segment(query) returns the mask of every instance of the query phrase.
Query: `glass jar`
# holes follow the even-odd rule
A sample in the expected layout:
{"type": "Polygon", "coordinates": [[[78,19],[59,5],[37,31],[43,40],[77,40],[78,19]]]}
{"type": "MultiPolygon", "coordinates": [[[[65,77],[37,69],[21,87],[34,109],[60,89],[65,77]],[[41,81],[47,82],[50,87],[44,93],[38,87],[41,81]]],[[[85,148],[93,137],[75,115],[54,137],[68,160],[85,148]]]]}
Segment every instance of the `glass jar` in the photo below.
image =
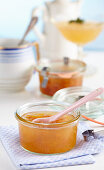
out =
{"type": "MultiPolygon", "coordinates": [[[[87,95],[92,91],[94,90],[86,87],[73,87],[71,88],[65,88],[58,91],[57,91],[53,97],[53,100],[60,102],[64,102],[69,105],[73,104],[75,102],[86,95],[87,95]]],[[[95,100],[87,102],[87,103],[79,108],[80,112],[87,116],[88,117],[95,119],[103,115],[104,115],[104,94],[103,94],[99,96],[95,99],[95,100]]],[[[84,120],[86,119],[81,118],[84,120]]]]}
{"type": "Polygon", "coordinates": [[[80,114],[77,110],[69,114],[68,114],[59,120],[54,123],[44,124],[46,123],[33,123],[32,120],[36,118],[43,117],[48,117],[61,111],[65,109],[67,106],[58,102],[54,101],[40,101],[42,102],[29,103],[22,106],[16,111],[15,116],[18,121],[19,128],[20,142],[21,146],[26,150],[35,153],[47,154],[62,153],[70,150],[75,146],[76,142],[77,128],[80,116],[80,114]]]}
{"type": "Polygon", "coordinates": [[[39,73],[40,87],[40,91],[44,94],[51,96],[53,96],[55,92],[63,88],[75,86],[81,86],[83,82],[83,79],[84,73],[86,69],[86,64],[83,62],[82,61],[69,59],[68,57],[64,57],[64,59],[52,60],[42,60],[37,64],[36,69],[39,73]]]}

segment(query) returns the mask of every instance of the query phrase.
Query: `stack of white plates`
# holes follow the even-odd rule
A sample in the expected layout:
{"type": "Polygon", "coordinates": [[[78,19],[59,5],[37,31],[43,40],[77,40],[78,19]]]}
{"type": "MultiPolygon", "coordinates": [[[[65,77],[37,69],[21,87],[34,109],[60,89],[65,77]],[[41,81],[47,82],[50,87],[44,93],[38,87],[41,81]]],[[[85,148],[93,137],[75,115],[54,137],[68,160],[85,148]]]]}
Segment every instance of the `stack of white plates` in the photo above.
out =
{"type": "Polygon", "coordinates": [[[12,39],[1,39],[0,42],[0,90],[5,91],[18,91],[23,90],[25,86],[26,86],[30,79],[32,75],[35,63],[33,48],[29,43],[25,42],[26,43],[22,46],[20,46],[18,47],[17,45],[19,41],[20,40],[12,39]]]}

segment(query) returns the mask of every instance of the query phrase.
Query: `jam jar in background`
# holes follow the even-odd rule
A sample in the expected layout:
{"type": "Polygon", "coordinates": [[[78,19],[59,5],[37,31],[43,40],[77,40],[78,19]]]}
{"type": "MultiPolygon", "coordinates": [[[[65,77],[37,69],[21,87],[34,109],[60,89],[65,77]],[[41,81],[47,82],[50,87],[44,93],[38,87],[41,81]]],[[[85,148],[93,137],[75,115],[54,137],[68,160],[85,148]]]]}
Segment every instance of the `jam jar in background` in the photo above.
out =
{"type": "Polygon", "coordinates": [[[53,96],[55,92],[63,88],[77,86],[81,86],[83,83],[84,74],[86,69],[86,64],[84,62],[77,60],[73,60],[67,57],[62,58],[64,59],[48,60],[49,59],[40,60],[35,68],[38,73],[39,73],[40,87],[40,91],[44,94],[51,96],[53,96]]]}

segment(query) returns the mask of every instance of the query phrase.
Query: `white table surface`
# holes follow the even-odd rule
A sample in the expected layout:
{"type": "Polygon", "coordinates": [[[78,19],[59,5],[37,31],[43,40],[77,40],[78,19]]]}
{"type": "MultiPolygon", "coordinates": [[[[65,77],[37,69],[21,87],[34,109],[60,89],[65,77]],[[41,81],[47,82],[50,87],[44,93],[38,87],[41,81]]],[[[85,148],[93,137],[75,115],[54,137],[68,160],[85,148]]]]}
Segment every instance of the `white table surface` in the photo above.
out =
{"type": "MultiPolygon", "coordinates": [[[[12,93],[5,93],[1,91],[0,92],[0,125],[12,124],[16,124],[17,122],[14,117],[14,113],[17,108],[21,105],[30,101],[34,100],[38,100],[42,99],[46,100],[50,97],[47,97],[43,95],[39,92],[39,89],[38,84],[39,86],[38,75],[36,74],[34,74],[29,84],[27,85],[26,90],[22,91],[24,92],[12,93]]],[[[85,78],[84,81],[83,85],[87,87],[95,88],[100,87],[104,85],[104,52],[91,52],[87,53],[87,58],[86,56],[85,61],[96,66],[98,69],[96,73],[96,74],[93,75],[85,78]]],[[[104,150],[103,152],[95,156],[96,162],[96,163],[88,165],[73,166],[67,167],[61,167],[57,168],[58,169],[62,170],[66,170],[70,168],[70,170],[87,170],[90,168],[95,170],[96,169],[104,170],[104,150]]],[[[1,143],[0,144],[0,170],[16,170],[16,168],[11,161],[8,155],[3,147],[1,143]]],[[[102,129],[104,130],[104,127],[101,126],[93,123],[89,123],[96,131],[102,129]]],[[[104,117],[103,117],[99,119],[104,121],[104,117]]],[[[56,170],[57,169],[56,168],[51,168],[51,170],[56,170]]]]}

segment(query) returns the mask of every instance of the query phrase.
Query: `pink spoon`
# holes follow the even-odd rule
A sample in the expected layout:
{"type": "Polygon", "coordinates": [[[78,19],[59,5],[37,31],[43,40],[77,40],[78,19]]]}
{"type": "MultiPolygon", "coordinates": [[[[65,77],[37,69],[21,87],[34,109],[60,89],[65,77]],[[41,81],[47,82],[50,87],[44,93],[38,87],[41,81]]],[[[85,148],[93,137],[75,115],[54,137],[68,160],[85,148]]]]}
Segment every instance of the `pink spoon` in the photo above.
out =
{"type": "Polygon", "coordinates": [[[50,117],[44,118],[38,118],[33,120],[32,122],[37,123],[49,123],[54,122],[66,114],[67,114],[77,108],[83,105],[89,101],[92,100],[94,100],[96,97],[104,92],[104,88],[99,88],[97,89],[84,97],[79,100],[70,106],[70,107],[59,113],[50,117]]]}

